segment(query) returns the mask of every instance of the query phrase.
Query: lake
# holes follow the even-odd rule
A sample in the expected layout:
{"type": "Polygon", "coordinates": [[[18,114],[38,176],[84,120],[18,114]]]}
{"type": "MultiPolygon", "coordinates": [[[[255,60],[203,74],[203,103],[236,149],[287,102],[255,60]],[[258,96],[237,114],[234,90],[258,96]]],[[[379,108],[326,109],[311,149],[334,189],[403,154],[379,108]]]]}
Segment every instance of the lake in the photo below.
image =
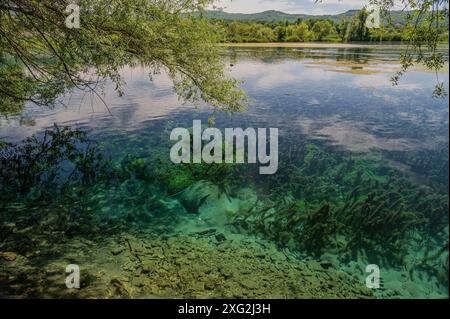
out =
{"type": "MultiPolygon", "coordinates": [[[[294,298],[307,297],[448,298],[448,171],[449,99],[431,97],[438,77],[448,90],[448,64],[439,75],[415,66],[394,86],[390,79],[399,68],[398,55],[404,47],[392,45],[369,46],[271,47],[223,47],[223,56],[232,75],[240,80],[250,99],[249,108],[241,113],[231,114],[182,103],[173,91],[170,79],[163,73],[149,75],[149,71],[139,67],[127,68],[122,71],[126,84],[124,96],[118,97],[111,84],[106,84],[104,98],[108,108],[93,95],[75,91],[62,98],[62,104],[50,110],[28,103],[21,114],[0,117],[0,138],[15,144],[34,134],[40,136],[55,124],[85,131],[109,160],[108,178],[91,184],[73,185],[53,205],[26,201],[5,205],[5,221],[19,225],[31,224],[27,216],[32,214],[44,233],[29,230],[37,248],[23,247],[17,271],[3,270],[17,277],[19,272],[39,265],[46,276],[56,275],[43,284],[44,292],[33,287],[29,296],[172,297],[271,297],[294,298]],[[177,127],[192,128],[192,120],[201,120],[206,125],[213,114],[217,128],[279,128],[279,167],[276,175],[258,175],[259,164],[173,165],[170,161],[170,131],[177,127]],[[90,274],[83,279],[87,288],[75,294],[60,287],[58,267],[68,262],[78,264],[90,274]],[[381,286],[371,290],[366,284],[366,266],[376,264],[381,270],[381,286]],[[56,220],[59,227],[50,226],[56,220]]],[[[22,294],[29,285],[19,280],[18,287],[0,293],[12,296],[22,294]]],[[[3,246],[14,251],[11,243],[3,246]]],[[[448,61],[448,48],[443,51],[448,61]]]]}

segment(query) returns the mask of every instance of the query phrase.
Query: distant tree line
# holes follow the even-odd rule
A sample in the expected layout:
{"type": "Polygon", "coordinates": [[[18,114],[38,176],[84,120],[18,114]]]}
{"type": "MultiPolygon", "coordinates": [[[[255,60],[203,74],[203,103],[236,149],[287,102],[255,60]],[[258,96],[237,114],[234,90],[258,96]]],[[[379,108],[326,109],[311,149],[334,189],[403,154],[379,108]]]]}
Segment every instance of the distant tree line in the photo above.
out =
{"type": "MultiPolygon", "coordinates": [[[[330,19],[321,19],[309,18],[304,20],[300,19],[294,22],[235,21],[225,20],[215,20],[224,27],[224,42],[239,43],[291,42],[305,42],[314,41],[337,42],[368,41],[407,41],[409,34],[406,26],[401,24],[391,25],[387,26],[382,24],[380,28],[367,29],[365,23],[369,13],[365,10],[361,10],[351,18],[344,18],[337,22],[330,19]]],[[[448,42],[448,25],[442,25],[439,34],[440,40],[444,42],[448,42]]]]}

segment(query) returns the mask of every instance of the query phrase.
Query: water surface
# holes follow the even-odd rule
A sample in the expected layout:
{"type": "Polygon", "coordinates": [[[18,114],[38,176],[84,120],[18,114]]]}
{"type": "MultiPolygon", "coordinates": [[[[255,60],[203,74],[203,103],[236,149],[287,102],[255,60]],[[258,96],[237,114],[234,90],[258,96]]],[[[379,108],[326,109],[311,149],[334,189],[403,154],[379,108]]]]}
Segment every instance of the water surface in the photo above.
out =
{"type": "MultiPolygon", "coordinates": [[[[338,260],[336,267],[359,278],[365,278],[361,268],[368,263],[380,264],[385,270],[385,287],[378,295],[382,297],[440,297],[448,295],[444,287],[448,280],[444,257],[440,257],[427,266],[416,270],[419,275],[407,279],[405,274],[421,260],[448,245],[448,228],[429,225],[439,221],[430,215],[431,210],[448,222],[448,98],[431,98],[437,75],[420,68],[411,69],[396,87],[389,80],[399,68],[398,55],[401,49],[392,45],[359,48],[229,48],[223,52],[233,76],[240,79],[251,100],[248,110],[237,114],[215,113],[216,127],[277,127],[280,133],[280,167],[276,176],[259,176],[255,165],[243,165],[224,175],[211,176],[204,172],[194,173],[175,167],[169,182],[159,177],[155,180],[129,179],[119,185],[98,186],[86,192],[86,202],[94,201],[90,209],[104,220],[115,219],[144,230],[152,228],[142,214],[153,214],[170,206],[170,215],[156,222],[165,235],[179,232],[190,235],[212,228],[219,230],[230,238],[237,234],[250,239],[259,238],[274,243],[280,249],[288,249],[301,258],[323,259],[329,255],[338,260]],[[366,215],[385,226],[387,234],[396,233],[396,226],[382,224],[375,215],[383,213],[395,223],[394,213],[408,211],[426,221],[419,226],[401,229],[402,235],[384,246],[377,241],[376,230],[352,215],[362,214],[361,205],[372,208],[366,215]],[[328,224],[327,206],[339,223],[347,225],[348,229],[331,234],[334,243],[320,243],[318,230],[309,230],[307,222],[292,226],[293,217],[280,208],[292,202],[296,204],[297,214],[323,211],[325,218],[316,222],[328,224]],[[208,193],[208,200],[193,214],[176,194],[190,188],[193,193],[208,193]],[[364,227],[371,242],[358,239],[363,247],[353,247],[352,233],[364,227]],[[157,193],[168,206],[163,209],[149,205],[148,198],[157,193]],[[252,211],[252,205],[266,205],[264,198],[270,199],[279,210],[273,209],[252,211]],[[165,223],[178,214],[183,216],[175,228],[165,228],[165,223]],[[396,251],[407,235],[407,248],[400,253],[396,251]],[[205,178],[218,187],[196,185],[205,178]],[[258,213],[265,215],[263,224],[258,224],[258,213]],[[444,236],[431,233],[435,229],[444,236]],[[218,194],[214,201],[210,193],[218,194]]],[[[164,73],[150,76],[148,70],[139,67],[124,69],[122,73],[126,84],[124,97],[117,97],[111,85],[107,85],[105,99],[109,110],[94,96],[76,91],[64,97],[64,105],[49,110],[28,103],[20,115],[2,117],[0,124],[0,137],[6,141],[17,142],[33,134],[40,134],[55,123],[87,131],[90,137],[99,142],[117,167],[131,161],[135,166],[144,161],[148,171],[157,170],[157,162],[169,162],[170,132],[175,127],[191,127],[194,119],[201,119],[205,125],[213,112],[206,107],[196,108],[179,100],[173,91],[170,80],[164,73]]],[[[438,75],[448,89],[448,68],[438,75]]]]}

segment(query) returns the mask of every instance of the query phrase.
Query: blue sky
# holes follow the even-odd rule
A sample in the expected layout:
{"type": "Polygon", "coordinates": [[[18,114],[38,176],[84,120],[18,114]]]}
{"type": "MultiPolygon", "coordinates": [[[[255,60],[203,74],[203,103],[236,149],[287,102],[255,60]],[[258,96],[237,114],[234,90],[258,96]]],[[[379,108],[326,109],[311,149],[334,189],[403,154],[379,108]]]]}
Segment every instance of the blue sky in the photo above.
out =
{"type": "Polygon", "coordinates": [[[227,12],[252,13],[270,10],[276,10],[288,13],[302,13],[319,15],[322,14],[330,14],[341,13],[351,9],[359,9],[368,4],[369,0],[322,0],[322,2],[315,3],[315,0],[218,0],[216,5],[222,8],[227,12]]]}

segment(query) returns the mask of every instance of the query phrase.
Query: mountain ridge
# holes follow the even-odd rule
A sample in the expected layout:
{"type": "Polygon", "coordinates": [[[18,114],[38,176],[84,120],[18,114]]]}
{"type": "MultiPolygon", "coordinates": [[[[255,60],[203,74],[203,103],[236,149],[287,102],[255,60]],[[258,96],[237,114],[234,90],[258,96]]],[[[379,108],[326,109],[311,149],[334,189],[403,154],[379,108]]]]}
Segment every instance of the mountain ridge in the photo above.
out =
{"type": "MultiPolygon", "coordinates": [[[[203,16],[211,19],[232,20],[246,22],[244,21],[261,22],[275,22],[294,22],[300,19],[305,20],[310,18],[313,19],[329,19],[335,22],[339,22],[343,18],[351,18],[361,10],[355,9],[353,10],[349,10],[342,13],[334,14],[326,14],[316,15],[301,13],[287,13],[276,10],[269,10],[256,13],[230,13],[219,10],[211,10],[203,12],[203,16]]],[[[406,12],[398,11],[391,11],[392,19],[394,23],[402,23],[405,19],[406,12]]]]}

